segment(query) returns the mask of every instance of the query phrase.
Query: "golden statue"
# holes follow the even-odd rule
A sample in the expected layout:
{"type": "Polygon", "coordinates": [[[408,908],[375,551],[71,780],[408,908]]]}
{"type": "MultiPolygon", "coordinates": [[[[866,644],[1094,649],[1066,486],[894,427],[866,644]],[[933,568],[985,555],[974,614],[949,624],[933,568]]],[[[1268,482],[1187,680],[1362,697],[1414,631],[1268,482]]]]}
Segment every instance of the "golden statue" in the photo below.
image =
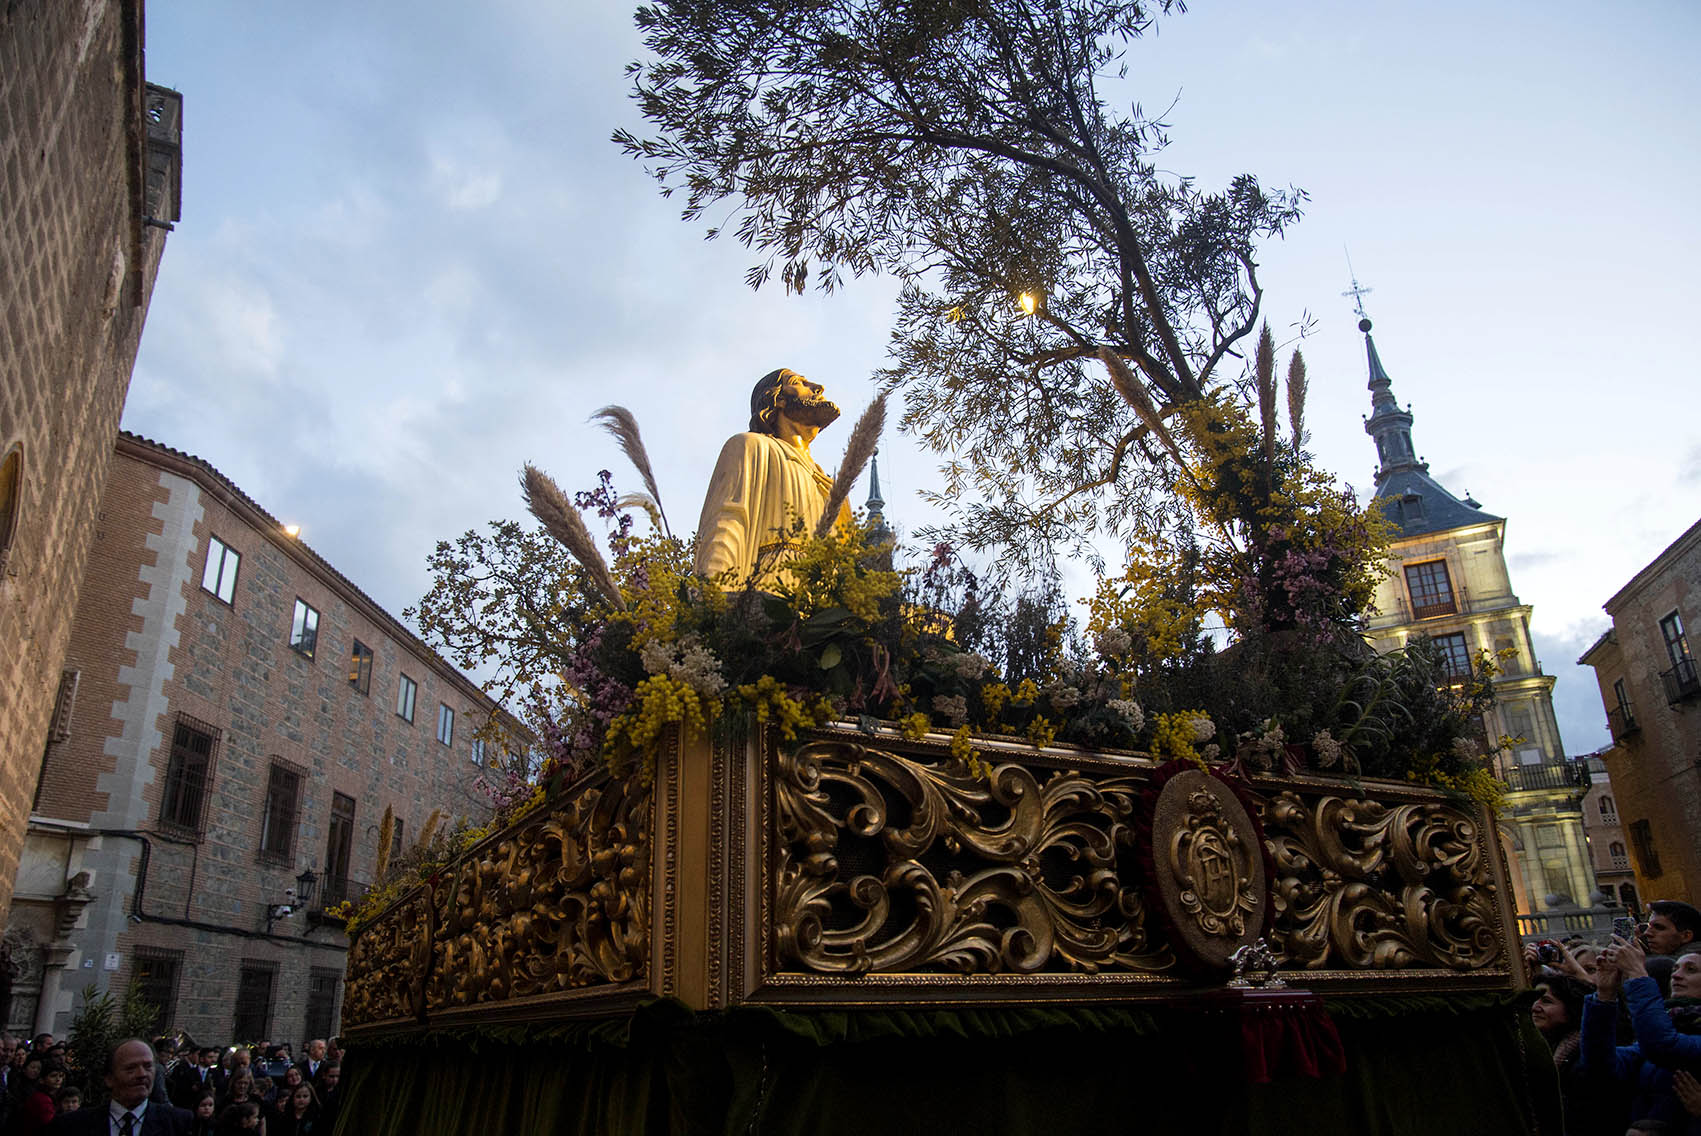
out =
{"type": "MultiPolygon", "coordinates": [[[[710,480],[698,527],[694,566],[697,573],[735,587],[774,581],[781,575],[786,541],[814,533],[828,500],[833,480],[814,460],[808,447],[817,435],[840,415],[838,406],[825,397],[821,385],[783,367],[761,378],[752,392],[749,431],[731,437],[723,447],[710,480]]],[[[841,519],[849,520],[848,506],[840,505],[841,519]]]]}

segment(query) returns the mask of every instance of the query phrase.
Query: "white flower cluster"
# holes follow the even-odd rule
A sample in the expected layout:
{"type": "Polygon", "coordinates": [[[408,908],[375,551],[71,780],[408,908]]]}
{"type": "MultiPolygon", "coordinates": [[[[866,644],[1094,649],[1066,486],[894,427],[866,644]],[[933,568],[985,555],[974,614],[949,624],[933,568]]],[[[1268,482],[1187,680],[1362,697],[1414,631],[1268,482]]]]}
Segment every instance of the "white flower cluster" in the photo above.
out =
{"type": "Polygon", "coordinates": [[[647,674],[663,674],[688,686],[704,697],[715,697],[725,690],[727,685],[722,675],[720,662],[713,652],[694,638],[690,638],[671,645],[652,640],[640,649],[640,660],[647,674]]]}
{"type": "Polygon", "coordinates": [[[1141,732],[1145,723],[1143,709],[1137,701],[1121,699],[1110,699],[1106,704],[1109,710],[1121,717],[1131,732],[1137,735],[1141,732]]]}
{"type": "Polygon", "coordinates": [[[981,655],[974,653],[965,653],[956,656],[952,663],[959,678],[972,681],[980,679],[990,666],[990,661],[981,655]]]}
{"type": "Polygon", "coordinates": [[[1468,762],[1477,760],[1482,755],[1479,747],[1471,740],[1465,737],[1456,737],[1451,744],[1455,756],[1464,761],[1468,762]]]}
{"type": "Polygon", "coordinates": [[[956,696],[937,695],[933,698],[932,705],[934,710],[948,719],[953,726],[962,726],[967,720],[969,711],[966,698],[960,695],[956,696]]]}
{"type": "Polygon", "coordinates": [[[1342,743],[1334,739],[1328,730],[1323,730],[1314,735],[1311,743],[1318,767],[1324,769],[1334,768],[1342,762],[1344,751],[1342,743]]]}
{"type": "Polygon", "coordinates": [[[1095,647],[1100,657],[1105,658],[1120,657],[1127,654],[1132,648],[1132,638],[1126,630],[1119,626],[1112,626],[1102,631],[1096,636],[1095,647]]]}
{"type": "Polygon", "coordinates": [[[1058,710],[1065,710],[1078,704],[1083,697],[1081,691],[1075,687],[1066,683],[1059,682],[1050,684],[1041,691],[1049,700],[1052,706],[1058,710]]]}
{"type": "Polygon", "coordinates": [[[1286,743],[1285,733],[1282,727],[1267,718],[1257,729],[1240,735],[1237,756],[1255,768],[1266,771],[1275,768],[1278,760],[1282,756],[1286,743]]]}
{"type": "Polygon", "coordinates": [[[1209,718],[1197,715],[1190,720],[1194,733],[1194,743],[1201,743],[1209,742],[1215,735],[1216,728],[1209,718]]]}

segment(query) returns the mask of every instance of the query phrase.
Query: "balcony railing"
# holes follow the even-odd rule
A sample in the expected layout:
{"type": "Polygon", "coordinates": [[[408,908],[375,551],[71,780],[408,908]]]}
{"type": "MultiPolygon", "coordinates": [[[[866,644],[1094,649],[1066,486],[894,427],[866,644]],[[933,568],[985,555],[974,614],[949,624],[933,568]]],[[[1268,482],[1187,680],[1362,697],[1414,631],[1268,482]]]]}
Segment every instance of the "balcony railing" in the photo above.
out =
{"type": "Polygon", "coordinates": [[[1517,791],[1586,788],[1589,783],[1586,767],[1579,763],[1567,763],[1512,766],[1507,772],[1504,779],[1511,790],[1517,791]]]}
{"type": "Polygon", "coordinates": [[[1669,703],[1673,705],[1701,694],[1701,678],[1694,660],[1686,657],[1678,662],[1669,670],[1662,672],[1661,676],[1669,703]]]}
{"type": "Polygon", "coordinates": [[[1641,729],[1628,703],[1608,709],[1607,714],[1610,733],[1615,742],[1621,740],[1641,729]]]}
{"type": "Polygon", "coordinates": [[[1413,617],[1416,622],[1440,616],[1455,614],[1458,610],[1458,606],[1450,596],[1430,603],[1413,605],[1413,617]]]}

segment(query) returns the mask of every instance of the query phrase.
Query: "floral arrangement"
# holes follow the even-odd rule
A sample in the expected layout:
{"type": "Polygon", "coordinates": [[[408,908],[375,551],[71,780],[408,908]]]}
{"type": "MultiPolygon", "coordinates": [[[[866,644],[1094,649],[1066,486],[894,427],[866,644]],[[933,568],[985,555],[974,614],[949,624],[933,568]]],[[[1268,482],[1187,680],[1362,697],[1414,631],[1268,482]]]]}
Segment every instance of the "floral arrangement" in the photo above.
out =
{"type": "Polygon", "coordinates": [[[1361,627],[1384,566],[1387,523],[1313,467],[1302,445],[1303,361],[1289,367],[1290,436],[1276,435],[1272,344],[1265,330],[1248,393],[1207,397],[1160,419],[1115,356],[1103,355],[1114,379],[1172,460],[1182,532],[1135,538],[1120,573],[1100,579],[1078,629],[1055,577],[1022,591],[1000,576],[979,576],[946,544],[902,568],[863,522],[785,534],[786,571],[757,570],[748,581],[706,580],[692,574],[689,546],[670,532],[632,420],[623,410],[618,432],[650,492],[620,497],[608,472],[570,502],[541,472],[526,468],[526,495],[546,534],[504,521],[437,547],[433,589],[409,615],[462,666],[498,665],[491,693],[519,709],[537,735],[540,760],[486,786],[498,814],[490,827],[462,828],[419,849],[361,904],[364,911],[575,780],[598,769],[620,778],[648,779],[667,730],[699,735],[746,714],[786,737],[833,720],[894,726],[909,738],[948,732],[950,760],[974,775],[989,776],[977,739],[1019,739],[1040,749],[1058,742],[1252,769],[1404,777],[1497,805],[1505,787],[1492,777],[1481,715],[1492,705],[1495,659],[1482,655],[1463,676],[1425,639],[1380,656],[1365,644],[1361,627]],[[602,524],[606,556],[583,522],[586,514],[602,524]],[[1226,648],[1205,628],[1215,619],[1227,630],[1226,648]]]}

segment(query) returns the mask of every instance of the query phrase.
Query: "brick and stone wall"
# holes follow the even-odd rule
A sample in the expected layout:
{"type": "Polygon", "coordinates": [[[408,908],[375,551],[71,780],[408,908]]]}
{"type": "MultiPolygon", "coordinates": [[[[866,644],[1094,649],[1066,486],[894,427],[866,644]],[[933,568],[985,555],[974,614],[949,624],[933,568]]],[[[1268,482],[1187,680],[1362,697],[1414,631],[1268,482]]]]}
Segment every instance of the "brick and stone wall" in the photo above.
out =
{"type": "MultiPolygon", "coordinates": [[[[165,231],[143,225],[146,140],[139,5],[115,0],[28,0],[0,5],[0,270],[0,458],[17,451],[22,470],[13,534],[0,576],[0,788],[0,923],[6,918],[84,566],[96,532],[101,496],[165,231]]],[[[175,201],[174,185],[155,198],[175,201]]],[[[161,176],[176,176],[167,162],[161,176]]]]}
{"type": "MultiPolygon", "coordinates": [[[[474,789],[473,732],[492,707],[480,692],[213,470],[185,455],[124,434],[111,467],[101,521],[66,659],[82,676],[68,737],[48,747],[29,859],[32,878],[43,861],[88,874],[91,898],[67,939],[62,981],[44,988],[39,1020],[61,1029],[84,981],[122,989],[134,973],[138,952],[168,952],[181,960],[171,1022],[202,1041],[259,1040],[232,1036],[239,971],[246,962],[277,967],[268,1036],[298,1044],[305,1028],[310,975],[343,970],[345,940],[337,926],[313,924],[299,911],[266,932],[266,906],[281,902],[303,868],[325,875],[333,793],[355,801],[349,881],[355,889],[373,880],[381,815],[391,807],[411,843],[432,811],[482,821],[489,805],[474,789]],[[211,727],[219,734],[202,833],[183,832],[163,816],[173,733],[180,714],[211,727]],[[269,774],[275,762],[305,774],[288,856],[261,854],[261,827],[269,774]],[[241,557],[230,603],[201,586],[213,538],[241,557]],[[289,646],[292,617],[298,598],[319,612],[317,642],[311,659],[289,646]],[[368,693],[350,684],[350,655],[356,637],[375,654],[368,693]],[[412,723],[396,713],[396,689],[403,673],[419,684],[412,723]],[[440,703],[456,712],[451,744],[436,738],[440,703]]],[[[50,903],[30,900],[38,939],[49,936],[50,903]]]]}

